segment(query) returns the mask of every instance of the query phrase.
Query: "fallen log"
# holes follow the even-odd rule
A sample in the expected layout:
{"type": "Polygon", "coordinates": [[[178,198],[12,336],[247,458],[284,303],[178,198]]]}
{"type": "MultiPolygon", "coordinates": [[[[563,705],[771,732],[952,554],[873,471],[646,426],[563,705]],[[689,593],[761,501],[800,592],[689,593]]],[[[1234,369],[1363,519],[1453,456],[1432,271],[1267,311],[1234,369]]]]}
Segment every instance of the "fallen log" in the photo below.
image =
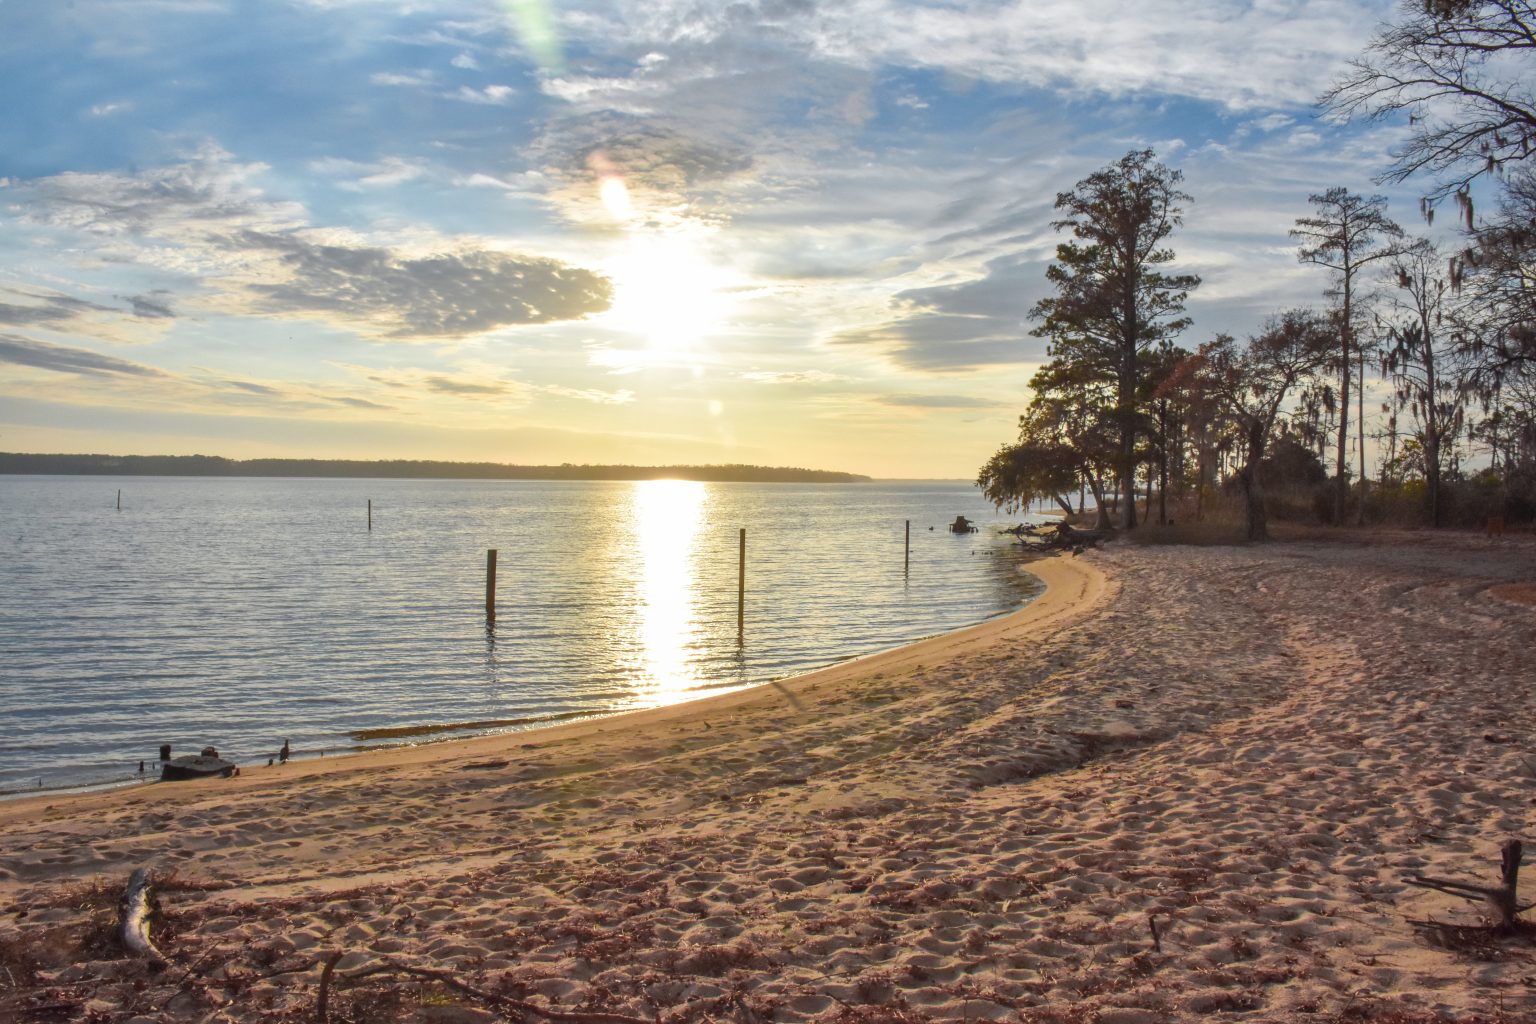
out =
{"type": "Polygon", "coordinates": [[[1090,547],[1095,548],[1110,537],[1109,532],[1080,530],[1066,523],[1058,523],[1049,531],[1025,523],[1004,532],[1013,533],[1025,547],[1049,550],[1070,550],[1077,552],[1090,547]]]}
{"type": "Polygon", "coordinates": [[[130,953],[150,959],[153,963],[164,964],[167,960],[150,939],[150,918],[153,912],[150,902],[151,883],[149,869],[139,868],[132,873],[120,904],[118,936],[122,944],[130,953]]]}

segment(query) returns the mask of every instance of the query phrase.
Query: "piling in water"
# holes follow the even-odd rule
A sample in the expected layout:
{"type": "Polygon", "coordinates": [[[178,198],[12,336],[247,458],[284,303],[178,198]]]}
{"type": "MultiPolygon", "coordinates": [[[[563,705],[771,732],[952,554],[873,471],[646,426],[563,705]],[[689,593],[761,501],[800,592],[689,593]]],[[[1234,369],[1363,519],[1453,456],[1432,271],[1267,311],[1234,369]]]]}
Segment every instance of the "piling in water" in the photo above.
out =
{"type": "Polygon", "coordinates": [[[496,614],[495,603],[496,572],[497,560],[497,549],[488,549],[486,562],[485,602],[487,619],[494,620],[496,614]]]}
{"type": "Polygon", "coordinates": [[[744,635],[744,587],[746,552],[746,529],[741,527],[739,535],[738,595],[738,636],[739,641],[744,635]]]}

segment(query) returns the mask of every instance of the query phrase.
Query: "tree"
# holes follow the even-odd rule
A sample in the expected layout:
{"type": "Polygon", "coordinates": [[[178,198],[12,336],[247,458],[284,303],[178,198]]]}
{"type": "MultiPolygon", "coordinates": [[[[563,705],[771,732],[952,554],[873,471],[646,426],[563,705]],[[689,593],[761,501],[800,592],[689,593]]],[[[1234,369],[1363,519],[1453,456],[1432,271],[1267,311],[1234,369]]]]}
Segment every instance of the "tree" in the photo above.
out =
{"type": "Polygon", "coordinates": [[[1263,471],[1266,450],[1290,392],[1327,363],[1332,339],[1325,320],[1308,310],[1291,310],[1268,320],[1263,331],[1240,349],[1232,337],[1224,334],[1201,348],[1189,367],[1198,385],[1241,437],[1244,462],[1237,474],[1245,499],[1247,537],[1255,541],[1268,540],[1263,471]]]}
{"type": "Polygon", "coordinates": [[[1181,222],[1182,205],[1192,198],[1178,189],[1183,174],[1157,162],[1152,150],[1132,151],[1056,197],[1055,207],[1066,215],[1052,224],[1055,231],[1070,230],[1075,239],[1057,245],[1056,262],[1046,272],[1057,293],[1037,303],[1030,315],[1041,322],[1033,334],[1050,339],[1050,354],[1058,359],[1104,367],[1115,387],[1114,419],[1118,434],[1116,465],[1122,497],[1122,525],[1130,529],[1136,525],[1135,494],[1138,385],[1141,378],[1140,356],[1155,344],[1180,332],[1190,321],[1182,316],[1184,300],[1200,279],[1192,275],[1166,275],[1158,269],[1174,260],[1174,252],[1161,244],[1181,222]]]}
{"type": "Polygon", "coordinates": [[[1445,261],[1432,242],[1420,239],[1393,259],[1389,274],[1398,287],[1392,304],[1397,315],[1387,324],[1389,342],[1383,358],[1383,372],[1392,378],[1396,408],[1409,410],[1418,425],[1418,441],[1422,451],[1432,527],[1439,528],[1442,517],[1441,480],[1444,451],[1462,429],[1466,394],[1464,382],[1439,331],[1446,320],[1450,286],[1440,273],[1445,261]]]}
{"type": "Polygon", "coordinates": [[[1106,470],[1114,465],[1115,445],[1111,391],[1085,366],[1056,360],[1041,368],[1029,382],[1035,396],[1020,421],[1019,441],[1001,447],[981,470],[976,481],[993,504],[1011,511],[1040,500],[1053,500],[1070,515],[1072,509],[1067,495],[1080,484],[1094,494],[1100,530],[1110,526],[1103,485],[1106,470]]]}
{"type": "Polygon", "coordinates": [[[1378,121],[1406,111],[1413,131],[1381,181],[1401,182],[1423,171],[1442,179],[1428,198],[1429,204],[1454,193],[1459,197],[1468,228],[1472,226],[1470,182],[1514,162],[1526,160],[1536,148],[1536,6],[1529,0],[1403,0],[1401,21],[1385,27],[1344,75],[1319,99],[1322,107],[1344,120],[1360,116],[1378,121]]]}
{"type": "Polygon", "coordinates": [[[1400,227],[1385,215],[1385,196],[1364,197],[1337,186],[1320,195],[1310,197],[1316,216],[1298,218],[1290,236],[1300,240],[1298,260],[1331,269],[1336,277],[1339,302],[1339,349],[1334,361],[1339,374],[1339,428],[1337,446],[1334,522],[1342,524],[1347,496],[1347,469],[1354,325],[1359,312],[1356,293],[1356,279],[1363,268],[1376,261],[1393,257],[1399,250],[1394,242],[1403,235],[1400,227]]]}
{"type": "Polygon", "coordinates": [[[1479,392],[1491,400],[1511,377],[1536,376],[1536,172],[1526,170],[1510,177],[1506,185],[1495,219],[1475,232],[1474,244],[1452,258],[1449,275],[1454,291],[1464,290],[1468,317],[1460,337],[1461,347],[1474,364],[1479,392]]]}

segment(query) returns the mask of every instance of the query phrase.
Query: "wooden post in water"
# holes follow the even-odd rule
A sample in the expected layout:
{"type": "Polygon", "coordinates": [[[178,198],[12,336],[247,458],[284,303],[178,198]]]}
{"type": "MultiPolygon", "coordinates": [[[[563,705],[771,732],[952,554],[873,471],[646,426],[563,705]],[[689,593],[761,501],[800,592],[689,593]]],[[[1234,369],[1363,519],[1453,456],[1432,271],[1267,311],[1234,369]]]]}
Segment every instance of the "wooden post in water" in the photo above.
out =
{"type": "Polygon", "coordinates": [[[486,588],[485,593],[486,615],[488,620],[495,620],[495,597],[497,554],[497,549],[488,549],[486,563],[486,588]]]}
{"type": "Polygon", "coordinates": [[[738,642],[744,637],[744,587],[746,556],[746,529],[741,527],[739,535],[738,597],[738,642]]]}
{"type": "Polygon", "coordinates": [[[371,532],[371,498],[367,500],[367,521],[368,531],[371,532]]]}
{"type": "Polygon", "coordinates": [[[121,512],[121,489],[118,489],[117,493],[116,504],[116,510],[121,512]]]}
{"type": "Polygon", "coordinates": [[[904,560],[904,573],[909,571],[910,565],[910,520],[905,520],[905,527],[904,560]]]}

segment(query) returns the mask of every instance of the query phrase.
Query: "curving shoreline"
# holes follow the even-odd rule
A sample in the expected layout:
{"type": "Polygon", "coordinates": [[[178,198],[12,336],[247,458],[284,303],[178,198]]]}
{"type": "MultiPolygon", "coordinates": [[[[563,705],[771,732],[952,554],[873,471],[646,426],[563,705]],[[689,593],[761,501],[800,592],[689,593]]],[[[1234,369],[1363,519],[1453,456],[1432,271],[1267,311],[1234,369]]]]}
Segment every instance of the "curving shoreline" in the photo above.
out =
{"type": "MultiPolygon", "coordinates": [[[[761,700],[783,699],[809,688],[840,683],[859,673],[898,667],[928,653],[957,653],[1019,629],[1029,629],[1068,612],[1087,612],[1106,584],[1102,574],[1083,563],[1068,563],[1056,558],[1030,563],[1030,573],[1040,579],[1045,589],[1022,608],[955,630],[783,679],[658,707],[596,714],[577,720],[524,731],[502,732],[407,746],[388,746],[318,758],[299,759],[281,767],[245,766],[240,777],[216,782],[220,792],[259,790],[269,786],[286,786],[317,776],[330,776],[354,770],[414,766],[482,756],[513,744],[521,747],[568,743],[612,731],[646,727],[732,712],[761,700]]],[[[175,800],[208,796],[186,787],[128,785],[78,793],[52,791],[37,796],[19,795],[0,801],[0,826],[37,808],[69,809],[107,803],[131,795],[175,800]]]]}
{"type": "MultiPolygon", "coordinates": [[[[1343,1013],[1423,1024],[1502,1012],[1517,1020],[1536,1012],[1519,948],[1490,960],[1412,922],[1477,925],[1477,908],[1403,884],[1405,873],[1492,880],[1501,839],[1530,831],[1529,774],[1511,724],[1536,718],[1536,696],[1523,678],[1536,612],[1516,584],[1536,580],[1536,544],[1415,537],[1404,545],[1284,544],[1252,548],[1122,547],[1040,564],[1053,577],[1041,599],[1006,618],[764,688],[548,730],[295,766],[222,784],[0,805],[9,854],[0,864],[1,936],[77,953],[30,987],[161,1021],[311,1019],[320,961],[336,950],[341,974],[392,960],[440,968],[551,1006],[687,1021],[755,1015],[765,1020],[1060,1020],[1063,1010],[1126,1024],[1230,1018],[1290,1021],[1343,1013]],[[188,992],[86,942],[132,867],[175,867],[188,886],[165,893],[174,957],[207,956],[188,992]]],[[[404,998],[401,980],[376,974],[336,998],[404,998]]]]}

